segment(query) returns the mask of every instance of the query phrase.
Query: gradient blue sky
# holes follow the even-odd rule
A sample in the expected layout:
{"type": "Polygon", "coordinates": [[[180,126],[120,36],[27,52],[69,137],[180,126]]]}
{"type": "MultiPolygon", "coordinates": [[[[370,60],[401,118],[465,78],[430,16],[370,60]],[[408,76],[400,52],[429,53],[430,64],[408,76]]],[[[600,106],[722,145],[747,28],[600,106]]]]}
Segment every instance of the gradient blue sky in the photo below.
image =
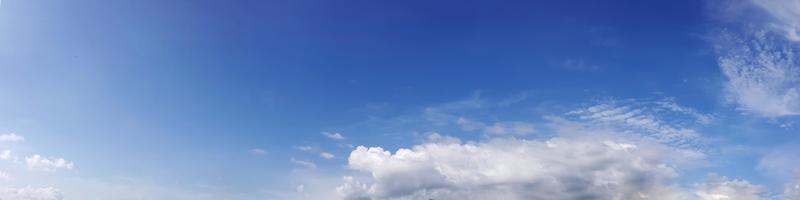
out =
{"type": "MultiPolygon", "coordinates": [[[[633,0],[497,1],[252,0],[224,1],[73,0],[69,1],[3,0],[0,6],[0,134],[24,137],[23,141],[2,141],[0,149],[8,149],[12,158],[0,160],[0,186],[8,193],[23,189],[55,199],[317,199],[312,192],[334,190],[344,176],[370,176],[354,169],[347,159],[355,146],[380,147],[391,151],[429,142],[425,138],[435,133],[479,143],[502,137],[517,140],[543,140],[556,137],[554,121],[567,120],[624,133],[642,131],[640,127],[621,126],[619,122],[587,117],[577,112],[600,104],[630,109],[678,129],[697,131],[700,141],[687,146],[656,140],[664,146],[701,151],[705,155],[697,165],[678,166],[674,185],[694,189],[712,173],[762,186],[758,195],[790,199],[789,190],[800,173],[794,153],[800,152],[800,140],[794,123],[800,110],[798,67],[794,52],[800,50],[792,28],[799,26],[796,11],[797,0],[705,1],[692,0],[642,1],[633,0]],[[518,133],[492,133],[491,125],[523,126],[518,133]],[[41,163],[33,155],[52,160],[62,158],[75,166],[41,163]],[[664,111],[664,102],[674,103],[682,109],[664,111]],[[461,122],[484,124],[471,128],[461,122]],[[748,45],[761,48],[735,51],[748,45]],[[327,137],[338,132],[342,139],[327,137]]],[[[659,135],[658,131],[646,129],[644,135],[659,135]]]]}

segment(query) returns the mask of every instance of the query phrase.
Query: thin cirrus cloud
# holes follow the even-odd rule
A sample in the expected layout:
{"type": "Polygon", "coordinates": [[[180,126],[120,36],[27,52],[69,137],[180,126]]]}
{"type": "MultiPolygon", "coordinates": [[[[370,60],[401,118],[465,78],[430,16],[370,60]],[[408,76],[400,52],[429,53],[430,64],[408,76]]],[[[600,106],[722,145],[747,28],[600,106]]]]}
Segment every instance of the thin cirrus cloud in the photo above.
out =
{"type": "Polygon", "coordinates": [[[737,31],[722,31],[713,37],[718,63],[723,74],[727,79],[725,84],[726,100],[736,104],[740,110],[760,116],[771,118],[800,115],[800,60],[795,59],[798,49],[797,44],[800,40],[798,33],[800,26],[800,0],[751,0],[752,4],[771,17],[762,22],[745,21],[740,23],[749,25],[737,31]],[[749,24],[758,24],[750,27],[749,24]]]}
{"type": "Polygon", "coordinates": [[[323,132],[322,134],[326,137],[330,139],[337,140],[343,140],[346,138],[340,133],[323,132]]]}
{"type": "Polygon", "coordinates": [[[268,153],[267,151],[259,148],[255,148],[248,151],[248,152],[253,155],[262,156],[267,155],[268,153]]]}

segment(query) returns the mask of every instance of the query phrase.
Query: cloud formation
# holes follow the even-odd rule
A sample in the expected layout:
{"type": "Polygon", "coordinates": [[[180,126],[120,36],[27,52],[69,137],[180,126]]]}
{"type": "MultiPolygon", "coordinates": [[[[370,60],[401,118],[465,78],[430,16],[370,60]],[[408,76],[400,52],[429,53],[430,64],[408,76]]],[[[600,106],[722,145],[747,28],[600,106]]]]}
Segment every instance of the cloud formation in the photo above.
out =
{"type": "Polygon", "coordinates": [[[66,160],[62,158],[52,159],[45,158],[37,154],[26,158],[25,162],[28,168],[28,169],[35,170],[51,172],[58,170],[72,170],[74,167],[74,163],[66,160]]]}
{"type": "Polygon", "coordinates": [[[696,196],[701,200],[759,200],[766,199],[764,188],[761,186],[754,185],[745,180],[731,180],[723,176],[711,175],[710,180],[706,183],[697,185],[696,196]]]}
{"type": "Polygon", "coordinates": [[[715,118],[711,115],[701,113],[691,108],[681,106],[670,99],[664,99],[655,101],[637,100],[630,99],[628,100],[609,100],[577,109],[566,114],[567,118],[593,126],[609,127],[615,129],[620,134],[648,138],[667,145],[680,148],[696,149],[704,145],[701,136],[694,128],[700,126],[710,123],[715,118]]]}
{"type": "Polygon", "coordinates": [[[677,175],[676,169],[665,162],[662,149],[594,138],[554,138],[547,140],[496,139],[482,143],[425,143],[409,149],[399,149],[394,154],[379,147],[368,148],[360,146],[351,153],[348,167],[369,174],[371,179],[363,183],[352,177],[344,177],[344,183],[336,189],[343,199],[544,199],[646,199],[650,198],[679,199],[686,194],[671,182],[677,175]]]}
{"type": "Polygon", "coordinates": [[[761,116],[771,118],[800,115],[800,60],[796,59],[798,49],[796,43],[800,41],[798,34],[800,23],[800,0],[749,0],[753,5],[763,11],[767,18],[750,18],[734,20],[740,28],[731,27],[719,32],[713,38],[720,68],[726,79],[725,87],[726,93],[726,100],[737,105],[740,110],[761,116]]]}
{"type": "Polygon", "coordinates": [[[345,138],[342,134],[338,133],[323,132],[322,134],[328,138],[335,140],[344,140],[345,138]]]}
{"type": "Polygon", "coordinates": [[[24,141],[24,137],[18,135],[14,133],[8,133],[4,134],[0,134],[0,142],[15,142],[24,141]]]}
{"type": "Polygon", "coordinates": [[[36,188],[28,186],[30,187],[18,188],[10,188],[0,189],[0,199],[5,200],[61,200],[63,199],[61,191],[55,188],[51,187],[36,188]]]}

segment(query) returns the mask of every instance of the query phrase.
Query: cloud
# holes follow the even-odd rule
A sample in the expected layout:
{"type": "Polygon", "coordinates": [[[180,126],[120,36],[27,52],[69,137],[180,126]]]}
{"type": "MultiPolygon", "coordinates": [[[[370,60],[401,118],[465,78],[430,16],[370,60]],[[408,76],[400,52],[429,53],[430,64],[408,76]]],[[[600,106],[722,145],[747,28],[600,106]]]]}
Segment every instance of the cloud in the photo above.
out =
{"type": "Polygon", "coordinates": [[[697,189],[696,194],[700,200],[756,200],[767,199],[763,186],[754,185],[745,180],[729,180],[727,177],[715,175],[711,175],[710,180],[706,183],[697,185],[696,188],[697,189]]]}
{"type": "Polygon", "coordinates": [[[63,199],[61,191],[57,189],[52,187],[36,188],[30,186],[23,188],[10,188],[0,189],[0,199],[7,200],[59,200],[63,199]]]}
{"type": "Polygon", "coordinates": [[[461,128],[463,130],[468,131],[472,131],[481,129],[485,127],[485,124],[481,122],[468,119],[469,118],[460,117],[456,120],[456,124],[458,124],[461,128]]]}
{"type": "Polygon", "coordinates": [[[800,41],[800,0],[752,0],[752,3],[761,8],[772,17],[772,21],[768,22],[766,25],[770,28],[782,33],[786,39],[793,41],[800,41]]]}
{"type": "Polygon", "coordinates": [[[331,159],[335,158],[335,155],[327,152],[321,152],[319,156],[322,158],[327,159],[331,159]]]}
{"type": "Polygon", "coordinates": [[[9,150],[3,150],[1,154],[0,152],[0,160],[8,160],[12,158],[12,152],[9,150]]]}
{"type": "Polygon", "coordinates": [[[250,154],[257,155],[261,156],[269,154],[268,153],[268,152],[262,149],[258,148],[253,148],[255,149],[252,149],[248,151],[250,154]]]}
{"type": "Polygon", "coordinates": [[[296,158],[291,158],[290,161],[291,163],[295,164],[308,168],[313,169],[317,168],[316,164],[310,161],[298,160],[294,159],[296,158]]]}
{"type": "Polygon", "coordinates": [[[10,176],[8,175],[9,174],[3,171],[0,171],[0,181],[5,181],[10,180],[10,176]]]}
{"type": "Polygon", "coordinates": [[[17,135],[14,133],[7,133],[5,134],[0,134],[0,142],[17,142],[26,140],[24,138],[24,137],[17,135]]]}
{"type": "Polygon", "coordinates": [[[525,122],[511,121],[513,122],[499,122],[495,123],[491,126],[484,127],[484,132],[488,134],[499,135],[522,135],[529,134],[535,132],[535,129],[533,124],[525,122]]]}
{"type": "Polygon", "coordinates": [[[300,151],[306,152],[310,152],[313,151],[313,147],[309,146],[295,146],[294,148],[300,151]]]}
{"type": "Polygon", "coordinates": [[[346,139],[342,134],[338,133],[323,132],[322,134],[328,138],[335,140],[344,140],[346,139]]]}
{"type": "Polygon", "coordinates": [[[612,140],[585,137],[581,138],[554,138],[547,140],[496,139],[480,143],[425,143],[409,149],[399,149],[394,154],[379,147],[358,147],[350,155],[348,165],[352,169],[368,173],[371,180],[361,182],[352,177],[344,177],[344,183],[336,188],[342,199],[544,199],[644,199],[649,198],[678,199],[685,194],[671,182],[677,175],[676,169],[665,162],[663,152],[652,145],[641,146],[612,140]]]}
{"type": "Polygon", "coordinates": [[[28,169],[35,170],[46,171],[51,172],[62,169],[65,170],[72,170],[74,167],[74,163],[65,160],[64,158],[52,159],[45,158],[37,154],[26,158],[25,162],[28,168],[28,169]]]}
{"type": "Polygon", "coordinates": [[[733,103],[742,111],[764,117],[773,118],[788,116],[794,116],[800,114],[800,60],[796,59],[798,51],[797,43],[800,39],[798,35],[800,24],[800,0],[749,0],[750,4],[742,4],[736,1],[730,1],[728,5],[718,6],[741,7],[748,9],[756,8],[764,11],[766,18],[758,16],[758,10],[745,11],[741,8],[728,12],[745,13],[753,16],[737,17],[730,17],[734,23],[728,25],[711,38],[716,50],[718,63],[722,72],[726,79],[725,86],[725,98],[728,102],[733,103]]]}
{"type": "Polygon", "coordinates": [[[688,149],[698,149],[703,146],[703,139],[694,127],[701,126],[710,123],[713,119],[713,115],[703,114],[693,109],[681,106],[670,99],[665,99],[654,101],[628,99],[630,100],[610,100],[591,105],[571,111],[566,114],[566,118],[593,126],[608,127],[614,129],[623,135],[632,135],[638,137],[645,137],[673,147],[688,149]]]}

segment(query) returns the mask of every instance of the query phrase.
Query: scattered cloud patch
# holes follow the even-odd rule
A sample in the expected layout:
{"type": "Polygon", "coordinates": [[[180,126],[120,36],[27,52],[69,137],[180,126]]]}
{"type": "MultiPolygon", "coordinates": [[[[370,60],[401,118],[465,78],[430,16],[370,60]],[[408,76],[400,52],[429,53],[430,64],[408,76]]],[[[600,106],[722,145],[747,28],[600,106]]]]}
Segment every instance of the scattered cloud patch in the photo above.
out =
{"type": "Polygon", "coordinates": [[[335,158],[335,155],[331,153],[326,152],[322,152],[318,155],[322,158],[327,159],[331,159],[335,158]]]}
{"type": "Polygon", "coordinates": [[[294,146],[294,148],[300,151],[306,152],[310,152],[313,151],[314,148],[310,146],[294,146]]]}
{"type": "Polygon", "coordinates": [[[11,150],[2,150],[4,151],[0,152],[0,160],[8,160],[12,158],[12,154],[11,150]]]}
{"type": "Polygon", "coordinates": [[[302,166],[308,168],[313,169],[317,168],[316,164],[310,161],[298,160],[294,158],[291,158],[290,161],[291,163],[302,166]]]}
{"type": "Polygon", "coordinates": [[[37,154],[26,158],[25,162],[28,168],[28,169],[35,170],[51,172],[58,170],[72,170],[74,167],[74,163],[65,160],[64,158],[52,159],[45,158],[37,154]]]}
{"type": "Polygon", "coordinates": [[[7,133],[5,134],[0,134],[0,142],[18,142],[26,140],[24,138],[24,137],[18,135],[14,133],[7,133]]]}
{"type": "Polygon", "coordinates": [[[495,135],[523,135],[532,133],[536,130],[533,124],[525,122],[514,121],[512,122],[497,122],[490,126],[485,127],[484,130],[485,133],[495,135]]]}
{"type": "Polygon", "coordinates": [[[50,187],[37,188],[28,186],[30,187],[18,188],[10,188],[0,189],[0,199],[7,200],[62,200],[63,198],[62,192],[56,188],[50,187]]]}
{"type": "Polygon", "coordinates": [[[628,100],[610,100],[580,108],[567,113],[566,118],[595,126],[610,127],[623,134],[639,136],[652,139],[663,144],[675,147],[696,149],[702,147],[704,142],[702,137],[694,128],[710,123],[713,119],[713,115],[703,114],[693,109],[676,104],[673,100],[667,99],[655,101],[635,100],[632,99],[628,100]]]}
{"type": "Polygon", "coordinates": [[[248,151],[248,152],[253,155],[264,156],[262,155],[267,155],[268,153],[268,152],[262,149],[258,148],[255,148],[248,151]]]}
{"type": "Polygon", "coordinates": [[[322,134],[328,138],[330,139],[337,140],[345,140],[346,138],[340,133],[333,132],[335,133],[327,132],[323,132],[322,134]]]}

